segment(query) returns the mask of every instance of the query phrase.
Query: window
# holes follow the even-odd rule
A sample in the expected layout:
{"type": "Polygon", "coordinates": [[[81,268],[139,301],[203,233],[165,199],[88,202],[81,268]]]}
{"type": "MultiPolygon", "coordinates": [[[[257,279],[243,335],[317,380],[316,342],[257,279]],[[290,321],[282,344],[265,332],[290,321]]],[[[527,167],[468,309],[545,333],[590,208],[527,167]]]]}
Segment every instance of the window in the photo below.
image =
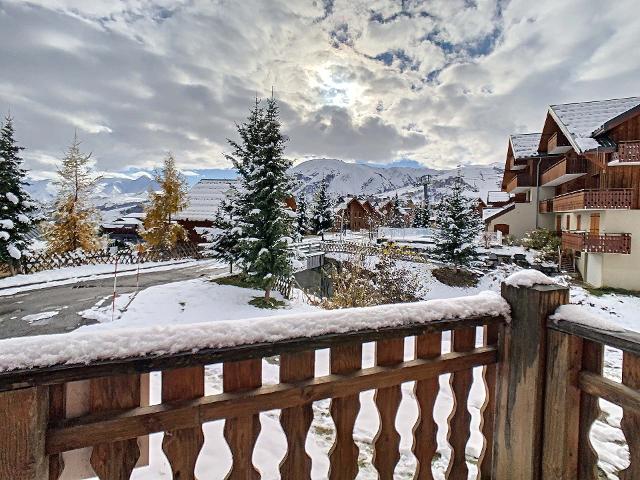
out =
{"type": "Polygon", "coordinates": [[[580,231],[581,229],[581,215],[579,214],[577,215],[576,216],[576,230],[580,231]]]}
{"type": "Polygon", "coordinates": [[[570,215],[566,215],[566,229],[567,231],[570,230],[570,215]]]}

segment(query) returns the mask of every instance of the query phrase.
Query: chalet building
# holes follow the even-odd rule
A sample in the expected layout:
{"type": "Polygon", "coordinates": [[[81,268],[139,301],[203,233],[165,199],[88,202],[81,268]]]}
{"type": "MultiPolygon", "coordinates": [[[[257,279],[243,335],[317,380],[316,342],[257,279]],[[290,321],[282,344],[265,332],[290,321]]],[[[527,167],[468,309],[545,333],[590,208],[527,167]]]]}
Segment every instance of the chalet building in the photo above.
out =
{"type": "Polygon", "coordinates": [[[100,226],[100,234],[107,235],[110,241],[117,242],[138,243],[142,241],[140,233],[145,216],[145,213],[141,212],[139,213],[130,213],[116,219],[114,221],[102,223],[100,226]]]}
{"type": "Polygon", "coordinates": [[[537,227],[552,228],[562,236],[562,250],[565,257],[569,257],[586,282],[596,287],[604,286],[640,290],[640,166],[640,97],[555,105],[549,106],[542,133],[528,136],[526,159],[519,159],[511,140],[502,187],[504,191],[512,194],[512,200],[499,211],[486,216],[485,220],[488,230],[504,229],[518,236],[537,227]]]}
{"type": "Polygon", "coordinates": [[[348,229],[352,231],[357,231],[365,229],[369,230],[378,225],[381,219],[381,215],[369,200],[361,200],[355,197],[348,199],[339,206],[336,211],[336,216],[334,224],[337,230],[343,230],[348,229]]]}

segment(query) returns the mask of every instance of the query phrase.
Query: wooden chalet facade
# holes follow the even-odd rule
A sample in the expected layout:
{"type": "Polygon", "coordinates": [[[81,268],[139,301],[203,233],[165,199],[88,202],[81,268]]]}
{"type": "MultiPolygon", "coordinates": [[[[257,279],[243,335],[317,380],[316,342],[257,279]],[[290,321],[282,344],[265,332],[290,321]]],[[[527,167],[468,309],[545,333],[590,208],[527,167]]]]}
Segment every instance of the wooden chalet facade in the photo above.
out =
{"type": "Polygon", "coordinates": [[[532,148],[525,162],[508,153],[502,189],[513,194],[514,207],[508,212],[498,212],[484,218],[489,230],[496,230],[508,225],[510,232],[520,235],[540,227],[553,229],[561,235],[563,254],[570,258],[587,283],[597,287],[604,286],[640,290],[640,204],[640,97],[627,98],[550,106],[541,132],[534,153],[532,148]],[[531,202],[535,208],[516,208],[523,195],[527,202],[531,202]]]}
{"type": "Polygon", "coordinates": [[[335,230],[349,230],[354,231],[367,230],[371,230],[377,227],[380,223],[382,216],[372,203],[368,200],[361,200],[355,197],[347,200],[337,209],[334,224],[335,230]]]}

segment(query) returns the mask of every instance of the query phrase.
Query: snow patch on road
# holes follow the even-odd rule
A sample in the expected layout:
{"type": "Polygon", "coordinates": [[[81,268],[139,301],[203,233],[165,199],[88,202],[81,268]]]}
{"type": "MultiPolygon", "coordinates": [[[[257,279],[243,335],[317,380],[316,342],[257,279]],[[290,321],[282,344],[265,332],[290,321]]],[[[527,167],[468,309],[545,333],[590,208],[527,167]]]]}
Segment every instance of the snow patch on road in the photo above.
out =
{"type": "Polygon", "coordinates": [[[59,311],[47,311],[36,314],[32,314],[28,315],[22,317],[22,320],[32,325],[44,325],[48,324],[51,318],[59,314],[59,311]]]}

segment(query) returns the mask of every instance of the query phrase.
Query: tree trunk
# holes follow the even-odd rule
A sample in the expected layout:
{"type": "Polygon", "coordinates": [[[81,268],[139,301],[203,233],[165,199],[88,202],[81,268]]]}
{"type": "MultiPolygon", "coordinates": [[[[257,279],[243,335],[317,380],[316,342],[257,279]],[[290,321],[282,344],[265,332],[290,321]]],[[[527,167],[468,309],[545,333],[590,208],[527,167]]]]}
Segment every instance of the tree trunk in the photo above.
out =
{"type": "Polygon", "coordinates": [[[268,300],[270,299],[271,287],[272,286],[267,286],[265,289],[265,299],[268,300]]]}

